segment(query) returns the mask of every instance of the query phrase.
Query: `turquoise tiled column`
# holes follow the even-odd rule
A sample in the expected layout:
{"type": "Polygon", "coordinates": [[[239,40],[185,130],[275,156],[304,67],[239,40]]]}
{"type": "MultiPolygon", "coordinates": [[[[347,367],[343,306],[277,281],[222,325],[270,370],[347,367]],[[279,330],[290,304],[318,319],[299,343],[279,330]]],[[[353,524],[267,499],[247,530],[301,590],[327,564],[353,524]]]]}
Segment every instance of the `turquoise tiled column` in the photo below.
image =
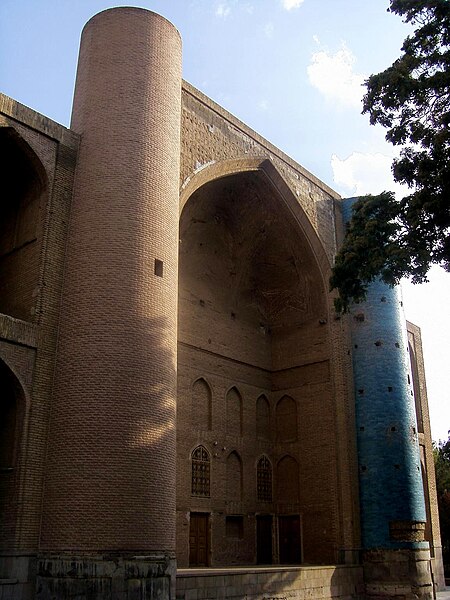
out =
{"type": "MultiPolygon", "coordinates": [[[[412,382],[408,352],[406,326],[399,287],[392,288],[377,280],[369,286],[366,302],[352,306],[350,313],[355,395],[359,477],[362,549],[427,548],[429,543],[407,539],[401,531],[403,523],[407,529],[426,520],[412,382]]],[[[349,220],[354,199],[346,199],[343,204],[345,221],[349,220]]]]}

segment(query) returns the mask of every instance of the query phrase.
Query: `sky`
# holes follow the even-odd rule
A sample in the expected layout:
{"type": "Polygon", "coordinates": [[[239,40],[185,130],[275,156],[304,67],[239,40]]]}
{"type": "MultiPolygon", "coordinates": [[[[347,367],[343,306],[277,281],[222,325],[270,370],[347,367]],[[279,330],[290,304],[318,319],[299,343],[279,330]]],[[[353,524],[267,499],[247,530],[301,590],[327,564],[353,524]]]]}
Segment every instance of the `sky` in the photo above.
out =
{"type": "MultiPolygon", "coordinates": [[[[387,68],[399,55],[403,39],[411,30],[399,17],[387,12],[389,0],[145,0],[136,5],[162,14],[177,27],[183,39],[183,77],[297,161],[344,197],[390,190],[402,193],[392,180],[390,169],[395,150],[385,142],[383,128],[370,126],[367,116],[360,115],[366,77],[387,68]]],[[[125,4],[104,0],[0,0],[0,91],[64,125],[69,126],[80,34],[85,22],[100,10],[125,4]]],[[[402,285],[406,317],[421,327],[422,334],[433,440],[446,439],[450,424],[450,370],[448,363],[447,342],[450,338],[450,275],[436,267],[430,271],[429,283],[418,286],[406,282],[402,285]]]]}

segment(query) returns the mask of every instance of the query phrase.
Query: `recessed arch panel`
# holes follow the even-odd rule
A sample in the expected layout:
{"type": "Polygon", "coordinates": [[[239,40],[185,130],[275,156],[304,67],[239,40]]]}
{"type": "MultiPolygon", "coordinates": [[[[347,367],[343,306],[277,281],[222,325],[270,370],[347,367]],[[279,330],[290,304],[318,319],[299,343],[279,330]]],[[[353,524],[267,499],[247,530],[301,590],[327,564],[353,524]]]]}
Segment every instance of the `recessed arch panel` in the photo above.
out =
{"type": "Polygon", "coordinates": [[[234,436],[242,436],[242,398],[237,388],[234,386],[226,393],[226,434],[234,436]]]}
{"type": "Polygon", "coordinates": [[[331,271],[331,265],[320,240],[305,211],[277,168],[268,157],[256,157],[225,160],[218,162],[213,161],[207,164],[184,182],[180,191],[180,214],[182,213],[187,203],[198,189],[214,181],[234,175],[259,172],[264,175],[267,183],[276,193],[280,200],[293,215],[306,238],[323,274],[323,281],[327,287],[331,271]]]}
{"type": "Polygon", "coordinates": [[[212,394],[210,386],[205,379],[202,377],[195,381],[192,387],[192,405],[191,418],[193,427],[199,430],[210,430],[212,421],[212,394]]]}
{"type": "Polygon", "coordinates": [[[278,402],[276,406],[276,439],[280,442],[292,442],[297,440],[298,435],[297,406],[295,401],[292,397],[285,395],[278,402]]]}
{"type": "Polygon", "coordinates": [[[0,359],[0,493],[0,547],[6,547],[14,541],[20,490],[19,486],[20,480],[18,473],[20,466],[20,451],[23,439],[26,404],[25,392],[18,378],[6,363],[0,359]]]}
{"type": "Polygon", "coordinates": [[[268,400],[266,396],[263,394],[257,398],[256,405],[256,430],[257,438],[263,440],[270,440],[271,436],[270,425],[270,405],[268,400]]]}
{"type": "Polygon", "coordinates": [[[243,471],[241,458],[238,452],[232,451],[228,456],[226,460],[226,498],[228,502],[239,502],[242,500],[243,490],[243,471]]]}
{"type": "Polygon", "coordinates": [[[280,459],[277,465],[277,471],[276,494],[278,503],[289,504],[297,503],[299,500],[299,469],[297,460],[291,456],[287,455],[280,459]]]}
{"type": "Polygon", "coordinates": [[[27,321],[34,320],[39,271],[40,249],[39,241],[42,200],[48,186],[47,175],[41,162],[33,150],[13,127],[0,127],[0,151],[3,172],[0,208],[0,312],[27,321]]]}

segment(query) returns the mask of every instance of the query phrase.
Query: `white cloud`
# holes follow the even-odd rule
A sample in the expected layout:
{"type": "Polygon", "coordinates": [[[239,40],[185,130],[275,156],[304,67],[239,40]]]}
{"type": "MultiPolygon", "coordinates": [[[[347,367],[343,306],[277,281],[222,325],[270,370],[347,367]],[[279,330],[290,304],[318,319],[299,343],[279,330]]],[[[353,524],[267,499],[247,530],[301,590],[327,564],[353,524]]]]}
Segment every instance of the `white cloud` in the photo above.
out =
{"type": "Polygon", "coordinates": [[[399,197],[408,193],[408,189],[394,182],[391,171],[391,167],[393,156],[380,153],[367,153],[353,152],[347,159],[340,159],[337,155],[333,155],[331,159],[331,164],[333,172],[333,178],[339,192],[344,196],[356,196],[370,193],[375,194],[385,191],[392,191],[399,195],[399,197]]]}
{"type": "Polygon", "coordinates": [[[283,8],[288,11],[300,7],[304,0],[281,0],[283,8]]]}
{"type": "Polygon", "coordinates": [[[225,18],[230,14],[231,10],[231,8],[227,2],[221,2],[217,5],[215,13],[216,15],[217,16],[221,18],[225,18]]]}
{"type": "Polygon", "coordinates": [[[265,99],[261,99],[258,103],[258,109],[261,111],[267,111],[269,108],[269,104],[267,100],[265,99]]]}
{"type": "Polygon", "coordinates": [[[365,77],[353,71],[354,65],[357,59],[343,41],[340,49],[334,55],[325,49],[320,50],[312,55],[312,61],[307,70],[309,80],[311,84],[329,99],[337,101],[344,105],[355,106],[359,107],[361,102],[364,91],[363,84],[365,77]]]}
{"type": "Polygon", "coordinates": [[[264,27],[264,32],[266,37],[270,39],[274,38],[273,37],[274,31],[274,26],[272,22],[268,22],[264,27]]]}

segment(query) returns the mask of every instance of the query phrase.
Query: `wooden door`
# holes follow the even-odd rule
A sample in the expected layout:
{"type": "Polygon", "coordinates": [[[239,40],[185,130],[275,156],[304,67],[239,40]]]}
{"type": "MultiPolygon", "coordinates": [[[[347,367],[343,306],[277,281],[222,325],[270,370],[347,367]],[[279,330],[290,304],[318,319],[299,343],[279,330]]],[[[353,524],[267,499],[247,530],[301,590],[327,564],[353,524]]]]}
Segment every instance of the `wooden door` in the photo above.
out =
{"type": "Polygon", "coordinates": [[[197,566],[208,566],[209,548],[209,518],[208,514],[202,513],[190,513],[189,556],[189,565],[194,567],[197,566]]]}
{"type": "Polygon", "coordinates": [[[272,515],[257,515],[257,564],[272,564],[272,515]]]}
{"type": "Polygon", "coordinates": [[[280,564],[301,564],[301,548],[300,525],[300,519],[299,515],[290,515],[288,516],[280,516],[278,520],[279,522],[279,542],[280,564]]]}

